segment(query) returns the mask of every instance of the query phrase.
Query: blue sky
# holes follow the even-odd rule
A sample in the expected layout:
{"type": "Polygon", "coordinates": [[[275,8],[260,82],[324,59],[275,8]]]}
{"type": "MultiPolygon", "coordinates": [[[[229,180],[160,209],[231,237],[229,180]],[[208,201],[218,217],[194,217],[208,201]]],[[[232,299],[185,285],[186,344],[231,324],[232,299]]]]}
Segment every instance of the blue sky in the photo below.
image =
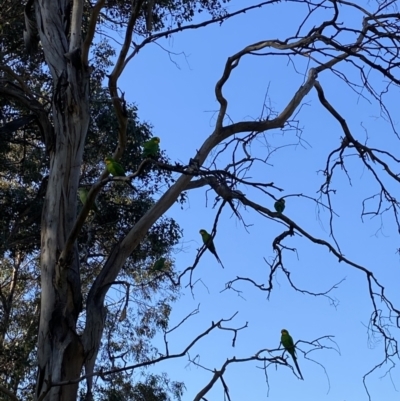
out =
{"type": "MultiPolygon", "coordinates": [[[[312,352],[310,356],[325,367],[328,377],[319,365],[304,358],[302,352],[298,351],[299,362],[305,381],[298,380],[287,367],[268,368],[269,400],[339,401],[368,400],[361,377],[383,359],[383,343],[370,337],[366,327],[372,310],[365,275],[338,261],[326,249],[298,236],[289,239],[285,244],[297,249],[297,254],[285,252],[285,265],[298,288],[322,293],[341,280],[345,279],[331,295],[339,304],[334,308],[326,298],[307,296],[293,291],[281,271],[276,275],[271,297],[246,283],[238,283],[236,287],[245,300],[232,291],[221,292],[227,283],[239,275],[267,284],[269,269],[264,260],[273,258],[272,240],[285,229],[280,222],[267,219],[241,206],[240,211],[249,227],[248,233],[227,207],[222,214],[215,243],[226,270],[222,269],[210,253],[205,252],[193,276],[202,280],[209,290],[199,283],[194,290],[194,298],[187,291],[173,308],[171,327],[200,304],[200,312],[170,338],[170,352],[179,352],[213,321],[239,313],[229,325],[237,328],[248,322],[248,328],[239,332],[236,347],[231,348],[232,332],[216,330],[192,349],[190,356],[201,355],[200,363],[210,369],[219,369],[228,357],[247,357],[264,348],[275,348],[279,345],[280,329],[287,328],[295,340],[312,341],[321,336],[333,335],[341,353],[326,349],[312,352]]],[[[154,134],[161,138],[161,146],[172,160],[186,163],[212,131],[218,106],[213,89],[221,75],[227,58],[251,43],[266,39],[283,39],[294,34],[306,11],[306,7],[290,3],[281,3],[241,15],[222,24],[180,34],[159,43],[171,52],[175,65],[164,50],[154,44],[143,48],[127,68],[119,83],[128,100],[138,104],[140,118],[154,125],[154,134]]],[[[332,184],[337,191],[333,197],[334,209],[340,217],[334,220],[335,234],[345,256],[373,271],[395,304],[399,305],[398,283],[400,279],[397,231],[390,214],[361,221],[361,203],[364,198],[378,192],[378,187],[357,156],[346,159],[351,185],[343,172],[338,170],[332,184]]],[[[284,189],[283,195],[302,194],[315,198],[324,178],[318,171],[324,169],[329,152],[340,145],[341,127],[319,103],[316,91],[311,90],[297,118],[302,129],[302,147],[295,132],[269,131],[252,144],[252,153],[267,156],[267,143],[273,147],[292,144],[274,153],[267,165],[258,164],[251,172],[252,179],[272,182],[284,189]]],[[[297,73],[287,58],[246,56],[234,71],[224,90],[229,103],[228,115],[234,122],[258,118],[268,89],[268,104],[277,112],[281,111],[302,83],[308,67],[304,59],[296,59],[297,73]]],[[[390,150],[398,144],[387,123],[380,117],[379,105],[361,98],[329,71],[318,77],[328,99],[345,118],[354,136],[363,143],[367,132],[371,144],[390,150]]],[[[172,207],[167,215],[175,218],[183,229],[184,235],[181,246],[174,255],[177,270],[181,271],[192,264],[201,243],[199,228],[211,230],[216,212],[211,191],[206,204],[205,188],[190,191],[187,205],[172,207]]],[[[257,368],[261,363],[231,364],[225,376],[232,400],[267,400],[267,388],[263,371],[257,368]]],[[[333,242],[329,235],[329,214],[322,209],[318,215],[315,202],[301,197],[288,197],[285,214],[312,235],[333,242]]],[[[187,357],[155,366],[155,371],[167,371],[173,379],[184,381],[187,388],[183,399],[191,400],[211,379],[212,372],[188,364],[187,357]]],[[[391,400],[400,398],[389,376],[382,377],[388,369],[386,364],[366,380],[373,400],[391,400]]],[[[239,188],[252,200],[272,209],[273,201],[261,193],[245,187],[239,188]]],[[[360,27],[362,17],[360,13],[348,12],[339,20],[360,27]]],[[[223,399],[222,387],[219,381],[206,396],[207,400],[223,399]]],[[[354,80],[358,80],[358,71],[344,63],[338,68],[354,80]]],[[[229,9],[234,10],[251,3],[247,0],[229,2],[229,9]]],[[[384,80],[376,74],[370,73],[374,84],[382,86],[384,80]]],[[[387,96],[387,104],[394,109],[396,92],[387,96]]],[[[224,168],[229,158],[229,153],[218,159],[219,167],[224,168]]],[[[309,28],[324,16],[322,11],[310,21],[309,28]]],[[[399,369],[392,370],[392,379],[398,382],[399,369]]],[[[393,183],[384,179],[395,195],[393,183]]],[[[355,40],[349,35],[344,42],[355,40]]],[[[309,350],[303,343],[300,350],[309,350]]],[[[270,190],[278,198],[278,191],[270,190]]]]}

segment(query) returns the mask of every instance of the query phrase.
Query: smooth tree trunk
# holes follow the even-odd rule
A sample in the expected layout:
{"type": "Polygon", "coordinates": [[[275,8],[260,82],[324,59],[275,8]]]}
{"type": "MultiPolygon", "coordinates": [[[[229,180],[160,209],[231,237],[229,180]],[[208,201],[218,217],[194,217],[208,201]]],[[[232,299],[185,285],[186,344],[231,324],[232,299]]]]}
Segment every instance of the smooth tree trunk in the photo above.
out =
{"type": "Polygon", "coordinates": [[[64,246],[76,219],[77,197],[77,190],[85,141],[89,123],[89,74],[86,66],[82,65],[80,55],[81,39],[82,1],[74,1],[71,14],[68,0],[35,0],[35,7],[37,25],[45,57],[53,79],[52,115],[54,126],[54,137],[49,151],[50,161],[49,181],[43,210],[41,240],[41,308],[38,339],[38,373],[36,391],[36,398],[45,401],[74,401],[77,397],[78,384],[63,386],[51,386],[54,383],[76,379],[80,376],[85,357],[81,340],[76,331],[76,322],[82,307],[82,300],[79,271],[79,259],[76,245],[61,265],[58,257],[64,246]],[[71,28],[68,33],[66,28],[70,22],[71,28]]]}

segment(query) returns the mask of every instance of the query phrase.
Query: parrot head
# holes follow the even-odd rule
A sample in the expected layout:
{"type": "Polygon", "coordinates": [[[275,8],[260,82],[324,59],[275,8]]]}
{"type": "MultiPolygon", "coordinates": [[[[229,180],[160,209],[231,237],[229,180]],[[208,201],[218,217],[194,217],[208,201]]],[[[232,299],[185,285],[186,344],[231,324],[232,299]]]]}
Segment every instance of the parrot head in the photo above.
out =
{"type": "Polygon", "coordinates": [[[158,137],[153,137],[151,140],[156,143],[159,144],[160,142],[160,138],[158,137]]]}
{"type": "Polygon", "coordinates": [[[282,329],[281,332],[282,335],[288,335],[289,333],[286,329],[282,329]]]}
{"type": "Polygon", "coordinates": [[[200,229],[199,232],[201,235],[207,234],[207,231],[203,229],[200,229]]]}
{"type": "Polygon", "coordinates": [[[106,164],[108,164],[112,162],[112,158],[110,157],[106,157],[104,161],[105,161],[106,164]]]}
{"type": "Polygon", "coordinates": [[[283,198],[279,199],[279,202],[283,203],[284,204],[285,204],[285,200],[286,199],[283,198]]]}

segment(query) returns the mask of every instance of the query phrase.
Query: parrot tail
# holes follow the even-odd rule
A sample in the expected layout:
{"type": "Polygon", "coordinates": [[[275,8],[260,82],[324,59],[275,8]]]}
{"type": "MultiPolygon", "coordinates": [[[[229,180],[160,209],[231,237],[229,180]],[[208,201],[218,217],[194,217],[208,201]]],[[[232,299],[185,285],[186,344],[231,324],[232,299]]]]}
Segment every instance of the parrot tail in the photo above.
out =
{"type": "Polygon", "coordinates": [[[220,263],[223,268],[224,268],[224,266],[217,254],[216,252],[215,254],[216,258],[219,263],[220,263]]]}
{"type": "Polygon", "coordinates": [[[304,379],[300,370],[299,366],[297,362],[297,358],[295,357],[294,356],[293,360],[297,369],[298,372],[300,376],[301,380],[305,380],[304,379]]]}

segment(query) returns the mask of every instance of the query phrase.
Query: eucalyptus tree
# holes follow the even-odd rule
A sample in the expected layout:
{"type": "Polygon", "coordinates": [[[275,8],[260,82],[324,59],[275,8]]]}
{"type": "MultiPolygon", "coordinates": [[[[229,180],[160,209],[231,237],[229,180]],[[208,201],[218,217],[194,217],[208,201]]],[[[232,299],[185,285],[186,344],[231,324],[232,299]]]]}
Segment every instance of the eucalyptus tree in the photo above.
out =
{"type": "MultiPolygon", "coordinates": [[[[29,0],[24,9],[16,1],[6,0],[1,19],[1,54],[0,75],[1,113],[2,259],[2,359],[12,351],[12,361],[0,372],[7,380],[0,390],[12,400],[24,395],[24,381],[33,379],[32,370],[37,359],[35,400],[72,400],[77,398],[80,382],[87,385],[80,390],[87,401],[94,398],[93,378],[114,378],[115,388],[104,387],[104,397],[110,399],[125,389],[124,372],[186,355],[192,346],[213,331],[227,329],[234,332],[234,343],[238,331],[245,328],[228,326],[233,317],[222,318],[190,341],[177,354],[160,353],[149,345],[156,329],[169,333],[168,316],[183,279],[189,276],[189,282],[205,248],[200,250],[192,265],[179,274],[175,271],[169,253],[181,236],[177,223],[164,215],[175,202],[185,200],[185,192],[195,188],[211,188],[220,203],[212,236],[222,209],[227,206],[235,209],[240,204],[284,225],[285,229],[272,243],[276,256],[271,263],[268,282],[262,285],[241,276],[229,283],[229,289],[242,280],[250,281],[258,290],[271,292],[273,275],[281,268],[290,280],[290,274],[284,265],[287,238],[299,233],[312,244],[325,247],[340,261],[364,274],[373,308],[371,323],[384,339],[387,350],[393,349],[398,357],[397,340],[387,333],[378,304],[383,303],[394,326],[398,329],[399,313],[372,271],[345,256],[335,238],[332,225],[332,242],[319,238],[284,214],[273,211],[269,205],[280,198],[280,188],[270,182],[254,182],[245,177],[257,160],[251,153],[251,143],[270,130],[293,129],[295,114],[312,91],[316,91],[321,105],[331,119],[338,123],[343,133],[341,141],[328,157],[319,199],[314,202],[326,206],[333,222],[335,214],[331,207],[332,179],[339,167],[346,168],[345,154],[355,154],[380,186],[380,196],[397,217],[398,203],[380,179],[380,173],[396,184],[400,181],[396,169],[399,158],[387,149],[370,147],[353,133],[318,80],[320,76],[335,76],[344,80],[356,92],[365,87],[390,121],[390,113],[383,101],[385,92],[398,84],[399,15],[392,1],[371,5],[367,9],[345,0],[311,2],[306,0],[292,1],[307,10],[305,19],[288,38],[262,40],[245,47],[228,58],[214,90],[219,107],[213,130],[186,165],[171,161],[162,153],[158,159],[143,159],[140,145],[151,137],[151,127],[138,121],[136,108],[128,103],[118,84],[123,71],[143,47],[162,38],[222,22],[241,13],[275,5],[278,1],[270,0],[230,13],[217,1],[111,1],[99,0],[93,4],[82,0],[29,0]],[[227,121],[228,102],[223,89],[242,59],[252,57],[278,57],[282,55],[292,62],[307,59],[309,66],[305,79],[280,112],[273,111],[252,121],[227,121]],[[110,177],[101,160],[110,154],[128,170],[127,177],[110,177]],[[206,161],[211,152],[221,143],[233,162],[221,167],[216,157],[207,166],[206,161]],[[107,40],[94,41],[95,37],[115,30],[123,35],[121,46],[114,50],[107,40]],[[257,203],[240,190],[241,186],[251,186],[266,198],[257,203]],[[345,64],[359,73],[361,82],[353,83],[341,69],[345,64]],[[341,23],[342,13],[347,10],[357,13],[360,18],[347,25],[341,23]],[[152,267],[156,260],[166,256],[167,270],[161,274],[152,267]],[[135,328],[127,305],[137,300],[136,317],[140,319],[135,328]],[[85,205],[79,204],[77,194],[81,186],[89,190],[85,205]],[[206,9],[212,18],[191,24],[193,17],[206,9]],[[389,82],[385,88],[375,88],[370,73],[389,82]],[[108,302],[108,297],[116,289],[124,295],[116,303],[108,302]],[[121,341],[125,333],[131,333],[132,343],[121,341]],[[14,322],[12,301],[20,312],[14,322]],[[94,213],[91,208],[96,200],[101,213],[94,213]],[[133,34],[143,39],[140,43],[133,43],[133,34]],[[350,44],[345,39],[349,33],[355,37],[350,44]],[[131,363],[123,363],[125,355],[129,355],[131,363]],[[315,26],[306,29],[311,18],[315,26]],[[37,324],[37,337],[31,334],[37,324]],[[18,333],[18,318],[23,331],[18,333]],[[316,12],[325,9],[323,16],[316,12]]],[[[194,398],[200,401],[219,379],[223,382],[224,391],[230,395],[223,376],[232,364],[261,361],[267,370],[269,364],[289,365],[286,359],[264,349],[246,358],[228,358],[194,398]]],[[[167,392],[179,398],[184,385],[153,376],[147,384],[153,393],[164,384],[167,392]]],[[[133,385],[129,389],[133,399],[138,388],[133,385]]],[[[317,338],[310,346],[322,347],[317,338]]],[[[387,351],[385,361],[394,355],[387,351]]]]}

